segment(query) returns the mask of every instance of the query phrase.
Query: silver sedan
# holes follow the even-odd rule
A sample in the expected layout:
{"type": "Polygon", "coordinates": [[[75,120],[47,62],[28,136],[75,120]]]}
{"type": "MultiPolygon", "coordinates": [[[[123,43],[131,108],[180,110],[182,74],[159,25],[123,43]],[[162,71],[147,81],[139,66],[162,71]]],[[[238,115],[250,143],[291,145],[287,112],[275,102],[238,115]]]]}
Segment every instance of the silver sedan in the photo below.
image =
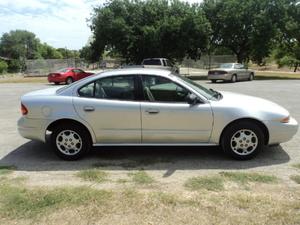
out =
{"type": "Polygon", "coordinates": [[[214,83],[218,80],[228,81],[235,82],[241,80],[247,80],[251,81],[254,79],[254,75],[255,75],[254,71],[252,70],[247,69],[243,64],[235,63],[223,63],[225,64],[221,64],[219,68],[213,69],[209,71],[208,72],[208,79],[212,81],[214,83]]]}
{"type": "Polygon", "coordinates": [[[73,160],[80,158],[89,152],[92,146],[123,145],[174,145],[221,146],[225,153],[237,159],[250,159],[261,151],[264,145],[278,144],[290,140],[297,131],[298,127],[296,120],[292,118],[287,110],[272,102],[259,98],[227,92],[220,92],[206,88],[188,79],[165,70],[147,69],[126,69],[104,72],[84,79],[67,86],[36,91],[24,95],[21,99],[21,110],[23,115],[18,122],[19,133],[26,138],[46,142],[48,134],[52,146],[57,155],[64,159],[73,160]]]}

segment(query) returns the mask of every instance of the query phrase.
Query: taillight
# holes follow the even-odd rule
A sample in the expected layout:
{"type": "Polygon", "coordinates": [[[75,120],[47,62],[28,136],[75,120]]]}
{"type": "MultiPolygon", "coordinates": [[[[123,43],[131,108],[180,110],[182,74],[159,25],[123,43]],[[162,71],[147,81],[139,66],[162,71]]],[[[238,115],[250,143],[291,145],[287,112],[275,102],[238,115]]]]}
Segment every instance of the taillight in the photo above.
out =
{"type": "Polygon", "coordinates": [[[22,115],[27,115],[28,113],[28,111],[26,107],[21,103],[21,109],[22,115]]]}

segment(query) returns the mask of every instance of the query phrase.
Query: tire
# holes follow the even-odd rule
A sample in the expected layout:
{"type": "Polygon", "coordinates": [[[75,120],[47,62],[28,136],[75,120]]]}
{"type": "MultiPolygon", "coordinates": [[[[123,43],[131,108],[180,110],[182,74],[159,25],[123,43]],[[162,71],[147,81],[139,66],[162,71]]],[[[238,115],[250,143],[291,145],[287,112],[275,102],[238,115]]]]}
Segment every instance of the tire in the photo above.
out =
{"type": "Polygon", "coordinates": [[[57,82],[54,82],[55,85],[59,85],[61,83],[57,82]]]}
{"type": "Polygon", "coordinates": [[[231,82],[234,83],[237,81],[237,76],[234,74],[231,78],[231,82]]]}
{"type": "Polygon", "coordinates": [[[244,121],[240,121],[242,122],[237,122],[229,126],[223,133],[221,141],[221,145],[225,153],[231,157],[235,159],[242,160],[247,160],[252,158],[258,154],[263,149],[264,145],[264,134],[260,127],[256,124],[252,122],[244,121]]]}
{"type": "Polygon", "coordinates": [[[212,83],[216,83],[217,80],[211,80],[212,83]]]}
{"type": "Polygon", "coordinates": [[[86,129],[79,125],[75,124],[68,123],[66,124],[61,124],[60,126],[56,126],[53,130],[51,136],[51,144],[56,155],[65,160],[76,160],[81,158],[87,154],[91,148],[92,144],[89,134],[86,129]],[[63,141],[64,139],[65,137],[65,141],[63,141]]]}
{"type": "Polygon", "coordinates": [[[254,74],[252,73],[250,73],[248,80],[251,81],[254,79],[254,74]]]}
{"type": "Polygon", "coordinates": [[[72,77],[68,77],[66,80],[66,84],[68,84],[68,85],[72,83],[74,82],[72,81],[74,81],[72,77]]]}

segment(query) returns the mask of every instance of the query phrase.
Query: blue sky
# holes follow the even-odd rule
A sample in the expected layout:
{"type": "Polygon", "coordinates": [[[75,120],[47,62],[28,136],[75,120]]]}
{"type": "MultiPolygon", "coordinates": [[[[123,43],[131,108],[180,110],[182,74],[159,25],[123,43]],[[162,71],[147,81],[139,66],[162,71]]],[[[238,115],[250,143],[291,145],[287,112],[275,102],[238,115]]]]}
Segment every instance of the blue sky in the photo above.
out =
{"type": "MultiPolygon", "coordinates": [[[[86,19],[90,17],[93,7],[104,3],[106,0],[0,0],[0,35],[11,30],[20,29],[24,29],[33,32],[43,42],[45,42],[57,48],[62,47],[66,47],[70,49],[79,49],[87,43],[88,39],[91,35],[91,32],[87,24],[86,19]]],[[[185,0],[191,2],[198,2],[201,0],[185,0]]]]}

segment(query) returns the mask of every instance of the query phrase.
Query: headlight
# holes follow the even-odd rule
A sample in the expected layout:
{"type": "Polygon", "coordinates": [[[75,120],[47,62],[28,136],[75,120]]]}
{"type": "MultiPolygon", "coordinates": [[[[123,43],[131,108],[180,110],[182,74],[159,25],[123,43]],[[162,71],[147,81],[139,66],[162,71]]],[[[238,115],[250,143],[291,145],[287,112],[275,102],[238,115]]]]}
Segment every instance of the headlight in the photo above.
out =
{"type": "Polygon", "coordinates": [[[281,123],[288,123],[290,120],[290,116],[288,116],[280,120],[281,123]]]}

